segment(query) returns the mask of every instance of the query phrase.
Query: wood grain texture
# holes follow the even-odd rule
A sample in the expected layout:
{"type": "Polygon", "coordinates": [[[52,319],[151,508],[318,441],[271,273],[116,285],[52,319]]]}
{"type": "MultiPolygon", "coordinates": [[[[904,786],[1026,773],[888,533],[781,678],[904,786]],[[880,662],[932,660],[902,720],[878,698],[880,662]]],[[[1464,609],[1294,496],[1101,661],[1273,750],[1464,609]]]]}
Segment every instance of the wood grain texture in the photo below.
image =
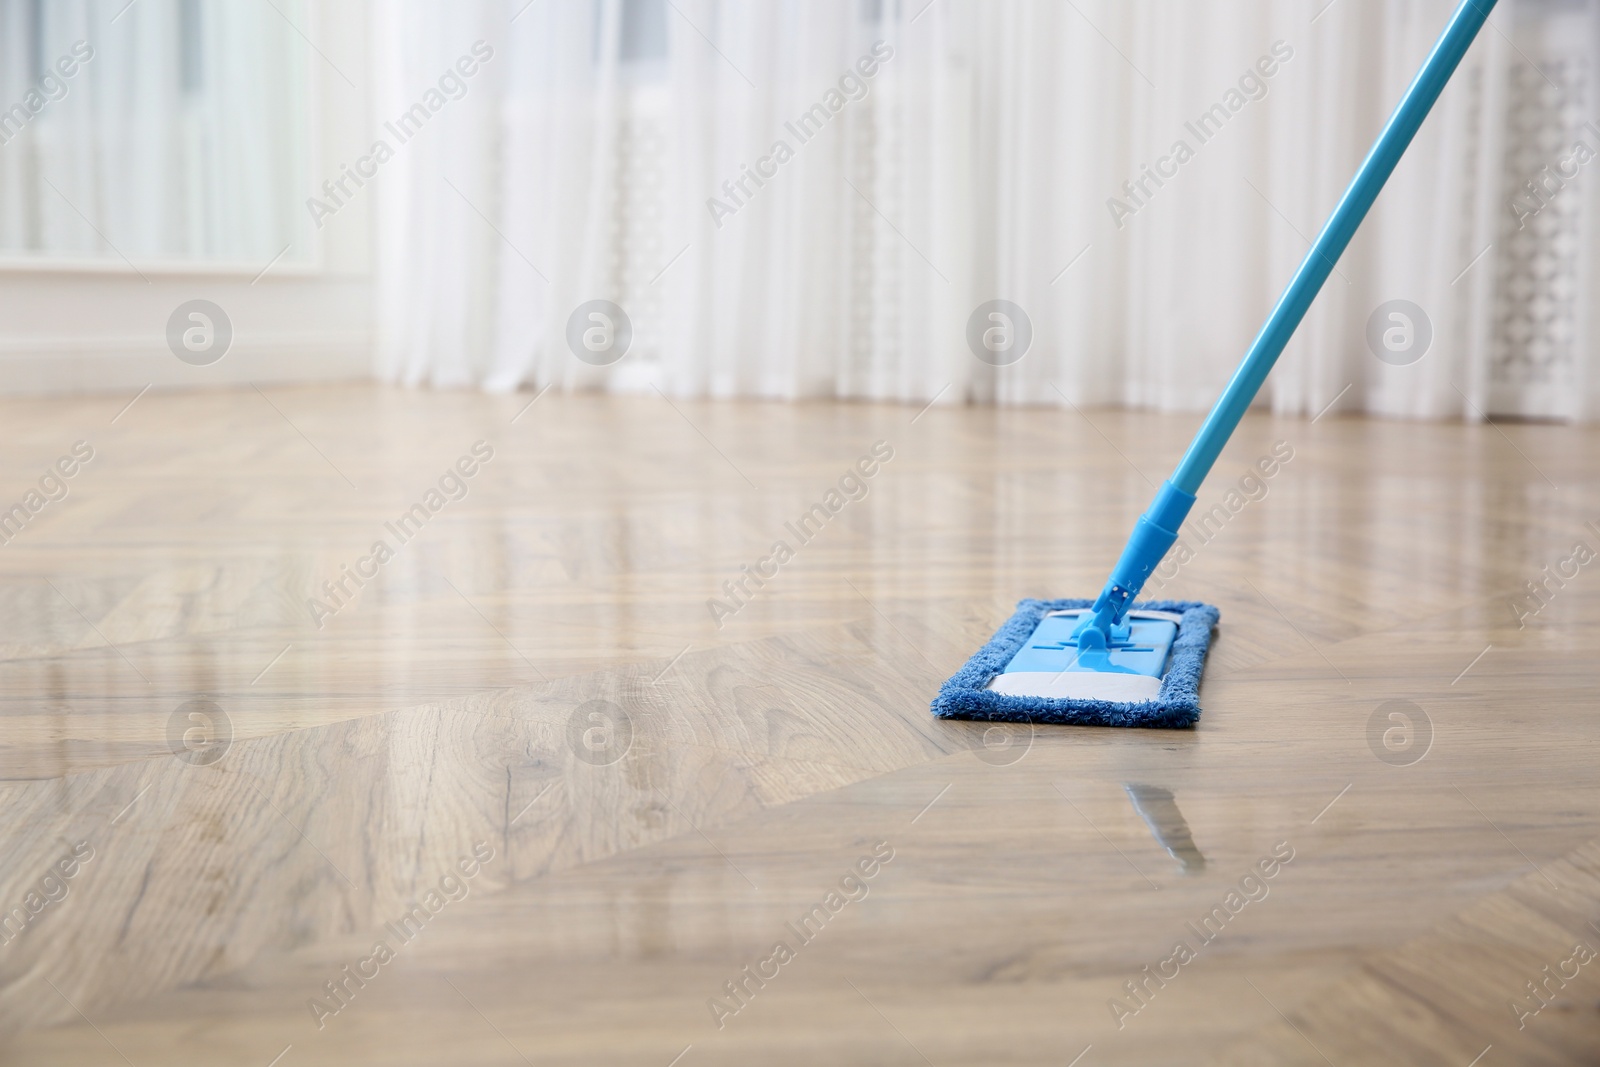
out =
{"type": "Polygon", "coordinates": [[[1067,1064],[1257,1063],[1583,1064],[1600,1060],[1600,960],[1572,965],[1575,944],[1600,948],[1600,780],[1594,773],[1600,560],[1560,571],[1579,542],[1600,551],[1600,432],[1584,428],[1247,419],[1199,499],[1227,512],[1156,593],[1208,600],[1223,610],[1192,732],[1007,728],[932,721],[927,700],[1024,596],[1090,595],[1196,420],[1145,414],[839,404],[679,403],[601,396],[505,396],[326,387],[146,395],[119,417],[125,398],[1,401],[0,511],[80,439],[96,454],[0,551],[0,911],[43,905],[0,949],[0,1064],[335,1064],[1067,1064]],[[894,455],[804,544],[788,528],[881,440],[894,455]],[[478,441],[494,452],[403,544],[389,529],[478,441]],[[781,539],[795,552],[721,624],[707,607],[781,539]],[[394,554],[329,616],[307,606],[383,538],[394,554]],[[221,709],[232,740],[195,750],[194,707],[221,709]],[[1281,441],[1294,455],[1262,483],[1239,481],[1281,441]],[[820,905],[827,922],[802,939],[795,924],[820,905]],[[92,857],[56,875],[75,846],[92,857]],[[1164,973],[1180,941],[1193,957],[1164,973]],[[865,879],[858,862],[892,849],[865,879]]]}

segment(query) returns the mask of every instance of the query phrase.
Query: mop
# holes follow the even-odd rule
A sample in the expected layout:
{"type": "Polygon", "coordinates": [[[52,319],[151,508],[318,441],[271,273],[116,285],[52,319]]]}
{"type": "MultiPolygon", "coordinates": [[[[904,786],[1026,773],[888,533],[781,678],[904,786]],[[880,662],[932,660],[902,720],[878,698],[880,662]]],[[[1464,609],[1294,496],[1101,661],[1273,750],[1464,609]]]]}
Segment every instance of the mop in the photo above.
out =
{"type": "Polygon", "coordinates": [[[1162,600],[1133,603],[1151,573],[1173,544],[1203,481],[1385,183],[1494,6],[1496,0],[1463,0],[1346,190],[1180,462],[1137,524],[1097,599],[1023,600],[994,637],[942,686],[930,709],[940,718],[1117,726],[1188,727],[1199,719],[1199,681],[1219,611],[1213,606],[1196,601],[1162,600]]]}

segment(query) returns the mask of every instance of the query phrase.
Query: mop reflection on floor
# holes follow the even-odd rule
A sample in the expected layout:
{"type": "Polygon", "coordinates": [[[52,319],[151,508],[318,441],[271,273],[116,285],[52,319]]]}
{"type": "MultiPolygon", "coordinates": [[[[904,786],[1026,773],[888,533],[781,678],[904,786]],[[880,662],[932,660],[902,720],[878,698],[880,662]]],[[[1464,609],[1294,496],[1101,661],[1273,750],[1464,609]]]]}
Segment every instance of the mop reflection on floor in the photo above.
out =
{"type": "Polygon", "coordinates": [[[1206,860],[1195,844],[1192,835],[1171,791],[1165,788],[1137,783],[1125,783],[1125,789],[1135,808],[1162,847],[1174,858],[1178,860],[1185,874],[1198,873],[1206,868],[1206,860]]]}

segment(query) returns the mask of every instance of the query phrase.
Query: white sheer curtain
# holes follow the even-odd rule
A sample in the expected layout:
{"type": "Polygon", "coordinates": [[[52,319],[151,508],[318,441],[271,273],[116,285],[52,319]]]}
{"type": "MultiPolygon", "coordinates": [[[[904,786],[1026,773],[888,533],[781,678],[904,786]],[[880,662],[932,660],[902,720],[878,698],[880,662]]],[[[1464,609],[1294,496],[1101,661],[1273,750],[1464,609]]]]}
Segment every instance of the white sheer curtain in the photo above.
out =
{"type": "MultiPolygon", "coordinates": [[[[1452,0],[1218,0],[1182,5],[1153,0],[932,0],[517,0],[450,6],[411,0],[379,13],[380,117],[398,112],[477,38],[496,50],[464,98],[409,144],[380,182],[381,375],[410,383],[660,389],[668,394],[1139,405],[1172,411],[1203,408],[1212,401],[1455,5],[1452,0]],[[633,347],[605,369],[578,360],[566,346],[567,315],[592,298],[617,302],[634,322],[633,347]],[[1032,346],[1017,363],[995,367],[968,349],[968,316],[992,298],[1020,305],[1032,326],[1032,346]],[[820,103],[809,138],[790,126],[820,103]],[[793,157],[769,161],[779,140],[793,157]]],[[[1533,232],[1509,207],[1518,184],[1569,153],[1594,105],[1595,5],[1503,1],[1280,364],[1262,398],[1279,412],[1317,413],[1326,406],[1404,416],[1476,418],[1486,411],[1583,419],[1600,412],[1600,345],[1590,334],[1591,254],[1600,225],[1589,183],[1560,192],[1533,232]],[[1367,343],[1369,318],[1394,299],[1421,307],[1433,332],[1427,355],[1405,366],[1380,362],[1367,343]],[[1517,123],[1547,126],[1531,150],[1517,123]],[[1547,296],[1534,326],[1515,324],[1547,296]],[[1550,268],[1544,245],[1570,252],[1550,268]]]]}

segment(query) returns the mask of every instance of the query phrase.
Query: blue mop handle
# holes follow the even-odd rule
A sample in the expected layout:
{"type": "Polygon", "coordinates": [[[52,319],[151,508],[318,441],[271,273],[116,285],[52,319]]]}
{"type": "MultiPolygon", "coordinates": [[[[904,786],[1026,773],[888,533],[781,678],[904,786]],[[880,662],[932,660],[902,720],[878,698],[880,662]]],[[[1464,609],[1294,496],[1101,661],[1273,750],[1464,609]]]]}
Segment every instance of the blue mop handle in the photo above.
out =
{"type": "Polygon", "coordinates": [[[1176,541],[1178,529],[1194,503],[1196,493],[1355,232],[1493,8],[1497,0],[1462,0],[1419,73],[1411,84],[1170,479],[1162,486],[1148,511],[1140,519],[1092,613],[1079,629],[1093,627],[1104,632],[1119,622],[1157,564],[1176,541]]]}

